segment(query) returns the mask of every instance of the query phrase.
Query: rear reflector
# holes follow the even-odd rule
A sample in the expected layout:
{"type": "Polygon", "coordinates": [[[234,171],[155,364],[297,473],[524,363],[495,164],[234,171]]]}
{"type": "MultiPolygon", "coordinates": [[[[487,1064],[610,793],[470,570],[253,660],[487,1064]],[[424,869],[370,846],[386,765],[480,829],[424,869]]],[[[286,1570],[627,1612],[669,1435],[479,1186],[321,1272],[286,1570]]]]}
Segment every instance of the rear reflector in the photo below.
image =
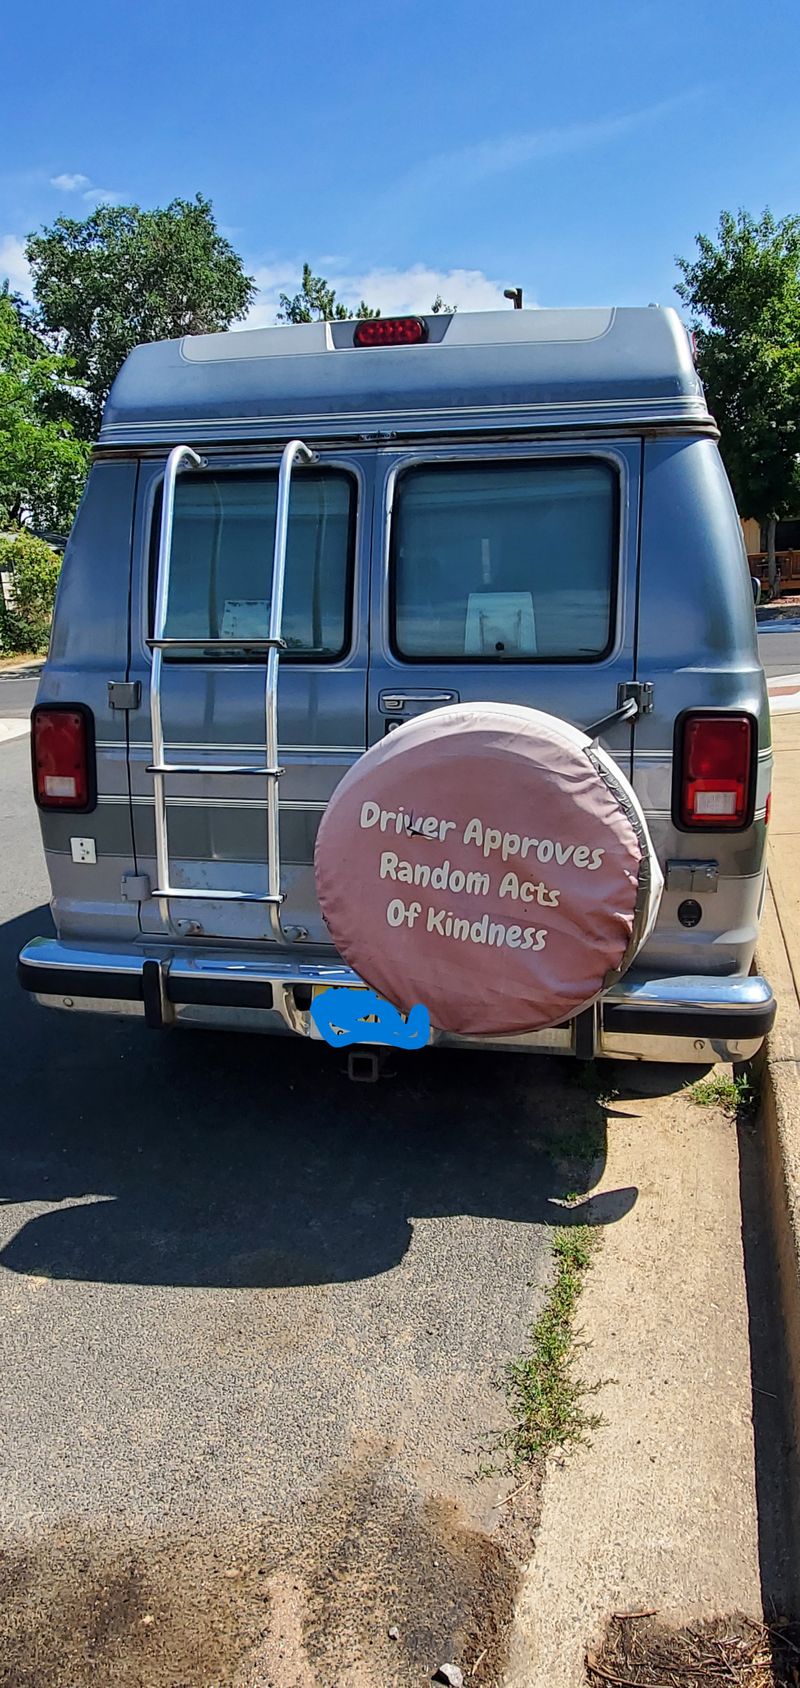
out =
{"type": "Polygon", "coordinates": [[[360,347],[424,343],[428,338],[428,327],[423,318],[408,316],[407,317],[366,319],[358,322],[354,331],[353,344],[360,347]]]}
{"type": "Polygon", "coordinates": [[[34,793],[39,808],[85,811],[95,806],[95,785],[93,718],[90,711],[81,705],[43,705],[35,707],[32,716],[32,745],[34,793]]]}
{"type": "Polygon", "coordinates": [[[731,714],[699,714],[683,717],[679,764],[680,790],[679,817],[682,827],[715,830],[740,829],[749,824],[752,817],[753,799],[754,726],[750,716],[731,714]]]}

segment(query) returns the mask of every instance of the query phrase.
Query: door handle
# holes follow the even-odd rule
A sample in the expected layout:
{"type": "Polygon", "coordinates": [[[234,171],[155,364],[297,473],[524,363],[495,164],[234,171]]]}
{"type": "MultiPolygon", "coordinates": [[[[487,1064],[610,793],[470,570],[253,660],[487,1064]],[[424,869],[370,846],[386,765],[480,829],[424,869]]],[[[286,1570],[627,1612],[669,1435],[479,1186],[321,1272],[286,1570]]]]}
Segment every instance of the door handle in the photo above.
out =
{"type": "Polygon", "coordinates": [[[407,706],[417,704],[445,704],[459,701],[459,694],[456,690],[440,691],[429,691],[419,690],[410,692],[383,691],[379,696],[379,708],[382,713],[394,714],[403,712],[407,706]]]}

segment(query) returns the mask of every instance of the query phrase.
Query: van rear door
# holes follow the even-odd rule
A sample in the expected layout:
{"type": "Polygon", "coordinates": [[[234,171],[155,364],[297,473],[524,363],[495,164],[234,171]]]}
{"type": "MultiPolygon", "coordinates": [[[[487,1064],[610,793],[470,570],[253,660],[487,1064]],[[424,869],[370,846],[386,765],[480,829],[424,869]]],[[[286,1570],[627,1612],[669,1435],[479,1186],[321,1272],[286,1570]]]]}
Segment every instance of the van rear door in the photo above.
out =
{"type": "MultiPolygon", "coordinates": [[[[314,891],[313,852],[319,818],[337,781],[365,747],[368,571],[361,553],[369,537],[371,478],[369,464],[323,452],[312,467],[296,467],[291,487],[281,659],[278,680],[279,782],[283,924],[290,936],[302,931],[313,944],[327,941],[314,891]]],[[[279,458],[215,455],[206,466],[177,476],[167,636],[191,641],[266,637],[269,609],[279,458]]],[[[265,653],[192,648],[165,651],[161,691],[165,761],[257,768],[265,765],[265,653]]],[[[168,775],[166,792],[171,884],[178,889],[264,894],[267,888],[267,781],[246,773],[168,775]]],[[[147,640],[152,628],[163,463],[141,465],[131,620],[131,678],[142,680],[143,708],[131,717],[130,774],[137,870],[157,885],[151,739],[147,706],[151,669],[147,640]]],[[[172,934],[259,941],[270,937],[269,909],[263,902],[184,897],[170,902],[172,934]]],[[[154,898],[141,902],[142,929],[155,935],[167,931],[154,898]]]]}
{"type": "MultiPolygon", "coordinates": [[[[616,710],[621,686],[634,680],[641,442],[629,441],[475,445],[385,453],[375,503],[371,662],[369,680],[369,734],[371,743],[413,715],[452,701],[501,701],[537,707],[584,729],[616,710]]],[[[603,732],[603,743],[630,775],[634,731],[623,721],[603,732]]]]}

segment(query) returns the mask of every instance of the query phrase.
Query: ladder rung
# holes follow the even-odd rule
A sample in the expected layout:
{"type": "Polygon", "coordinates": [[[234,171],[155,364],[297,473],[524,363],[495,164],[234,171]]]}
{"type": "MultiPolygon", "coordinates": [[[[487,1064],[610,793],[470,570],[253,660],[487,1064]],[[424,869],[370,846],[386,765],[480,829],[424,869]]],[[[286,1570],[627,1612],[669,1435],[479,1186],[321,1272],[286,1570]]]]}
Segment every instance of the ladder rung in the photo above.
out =
{"type": "Polygon", "coordinates": [[[147,638],[145,642],[148,648],[154,650],[187,649],[216,651],[225,650],[255,650],[286,649],[285,639],[277,638],[204,639],[164,637],[162,638],[147,638]]]}
{"type": "Polygon", "coordinates": [[[181,899],[188,900],[233,901],[262,904],[282,904],[285,899],[283,894],[274,895],[268,894],[249,893],[233,890],[190,889],[186,887],[176,888],[168,887],[154,889],[151,893],[152,898],[181,899]]]}
{"type": "Polygon", "coordinates": [[[178,774],[200,775],[204,774],[215,775],[236,775],[278,778],[285,772],[284,768],[254,767],[250,765],[225,765],[205,763],[191,764],[164,764],[148,764],[145,771],[159,775],[178,774]]]}

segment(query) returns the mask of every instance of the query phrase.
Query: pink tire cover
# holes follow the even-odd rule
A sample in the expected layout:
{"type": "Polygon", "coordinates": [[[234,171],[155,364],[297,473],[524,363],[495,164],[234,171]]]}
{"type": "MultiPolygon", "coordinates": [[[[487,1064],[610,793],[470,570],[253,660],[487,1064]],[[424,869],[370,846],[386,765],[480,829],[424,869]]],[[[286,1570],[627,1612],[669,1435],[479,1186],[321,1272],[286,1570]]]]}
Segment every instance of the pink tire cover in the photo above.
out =
{"type": "Polygon", "coordinates": [[[549,714],[509,705],[479,703],[433,710],[391,733],[361,757],[338,785],[320,825],[315,856],[317,889],[324,918],[339,952],[368,985],[403,1011],[423,1002],[436,1029],[464,1035],[495,1036],[554,1026],[587,1006],[629,966],[654,922],[663,883],[638,800],[614,761],[584,734],[549,714]]]}

